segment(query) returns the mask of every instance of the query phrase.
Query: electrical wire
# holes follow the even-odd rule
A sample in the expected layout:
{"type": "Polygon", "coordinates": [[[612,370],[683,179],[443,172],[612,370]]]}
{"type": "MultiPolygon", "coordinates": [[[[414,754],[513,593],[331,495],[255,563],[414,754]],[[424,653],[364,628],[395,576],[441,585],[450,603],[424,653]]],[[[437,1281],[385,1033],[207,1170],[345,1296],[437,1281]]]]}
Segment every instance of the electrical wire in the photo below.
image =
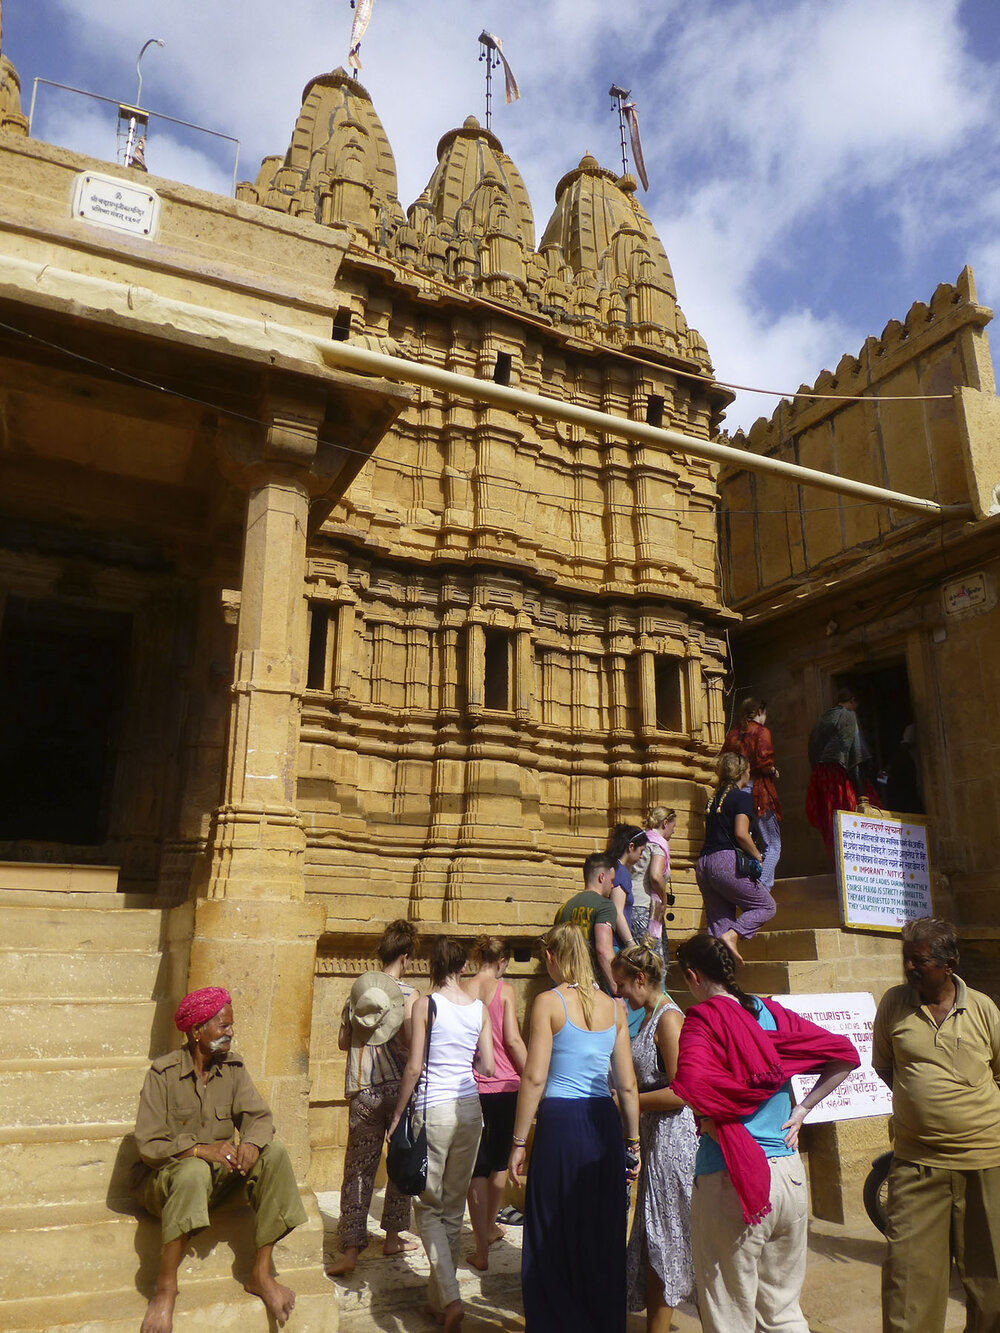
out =
{"type": "MultiPolygon", "coordinates": [[[[231,408],[143,377],[1,320],[0,330],[40,345],[134,385],[216,412],[228,418],[260,427],[260,419],[231,408]]],[[[490,477],[484,482],[486,486],[541,500],[551,500],[571,504],[573,508],[590,507],[595,514],[633,514],[639,506],[635,503],[619,504],[610,499],[594,500],[569,496],[564,493],[532,490],[520,484],[490,477]]],[[[831,505],[769,509],[747,508],[726,510],[727,514],[770,516],[825,512],[866,507],[891,508],[883,502],[872,500],[835,503],[831,505]]],[[[338,443],[338,448],[385,468],[395,468],[421,478],[442,481],[440,471],[392,458],[379,457],[367,451],[338,443]]],[[[690,505],[652,506],[642,506],[643,514],[666,517],[695,512],[690,505]]],[[[422,509],[443,514],[451,505],[415,504],[398,508],[422,509]]],[[[456,478],[471,486],[474,478],[460,472],[456,478]]],[[[355,508],[359,507],[356,498],[349,501],[355,508]]],[[[946,516],[934,516],[943,523],[946,516]]]]}
{"type": "MultiPolygon", "coordinates": [[[[811,390],[779,391],[726,381],[713,377],[709,380],[702,374],[648,359],[631,352],[597,343],[576,334],[577,338],[605,355],[610,355],[664,373],[696,381],[706,388],[721,387],[740,392],[791,400],[801,399],[842,402],[916,402],[952,400],[953,394],[871,394],[851,395],[836,393],[819,393],[811,390]]],[[[536,328],[550,335],[559,331],[557,327],[536,318],[524,311],[473,293],[463,291],[433,274],[427,273],[388,255],[376,254],[352,240],[347,251],[380,263],[386,263],[419,280],[467,303],[495,311],[522,324],[536,328]]]]}

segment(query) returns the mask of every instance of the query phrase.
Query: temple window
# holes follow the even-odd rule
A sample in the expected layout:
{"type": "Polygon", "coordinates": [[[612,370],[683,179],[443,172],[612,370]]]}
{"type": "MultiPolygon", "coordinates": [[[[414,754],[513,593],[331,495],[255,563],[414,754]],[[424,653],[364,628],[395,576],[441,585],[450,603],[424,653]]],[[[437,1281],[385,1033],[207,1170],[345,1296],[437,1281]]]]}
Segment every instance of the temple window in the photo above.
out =
{"type": "Polygon", "coordinates": [[[325,606],[314,604],[311,613],[309,635],[307,674],[307,689],[320,691],[329,690],[330,686],[327,676],[327,639],[330,628],[330,612],[325,606]]]}
{"type": "Polygon", "coordinates": [[[512,365],[512,354],[501,352],[497,354],[493,377],[495,383],[505,386],[509,386],[511,377],[512,365]]]}
{"type": "Polygon", "coordinates": [[[656,728],[663,731],[679,732],[684,731],[682,663],[680,659],[660,654],[656,654],[654,661],[654,680],[656,728]]]}
{"type": "Polygon", "coordinates": [[[646,424],[658,429],[662,429],[665,403],[664,397],[656,394],[648,394],[646,404],[646,424]]]}
{"type": "Polygon", "coordinates": [[[513,633],[504,630],[486,629],[485,634],[485,667],[483,705],[487,710],[510,712],[513,706],[511,688],[512,679],[513,633]]]}

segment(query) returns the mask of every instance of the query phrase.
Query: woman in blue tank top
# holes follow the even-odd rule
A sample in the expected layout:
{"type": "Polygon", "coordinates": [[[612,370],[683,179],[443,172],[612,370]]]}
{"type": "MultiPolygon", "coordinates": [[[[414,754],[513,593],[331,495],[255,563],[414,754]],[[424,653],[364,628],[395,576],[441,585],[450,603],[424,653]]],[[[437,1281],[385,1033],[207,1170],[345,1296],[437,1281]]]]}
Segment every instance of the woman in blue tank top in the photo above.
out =
{"type": "Polygon", "coordinates": [[[532,1007],[528,1055],[518,1098],[509,1173],[514,1185],[521,1185],[528,1131],[538,1111],[527,1186],[522,1258],[522,1286],[526,1333],[626,1333],[626,1178],[635,1179],[639,1172],[638,1099],[624,1008],[596,988],[587,942],[577,925],[566,923],[553,927],[545,937],[543,959],[555,987],[539,996],[532,1007]],[[608,1087],[611,1069],[622,1110],[620,1115],[608,1087]],[[625,1143],[632,1155],[626,1170],[625,1143]]]}

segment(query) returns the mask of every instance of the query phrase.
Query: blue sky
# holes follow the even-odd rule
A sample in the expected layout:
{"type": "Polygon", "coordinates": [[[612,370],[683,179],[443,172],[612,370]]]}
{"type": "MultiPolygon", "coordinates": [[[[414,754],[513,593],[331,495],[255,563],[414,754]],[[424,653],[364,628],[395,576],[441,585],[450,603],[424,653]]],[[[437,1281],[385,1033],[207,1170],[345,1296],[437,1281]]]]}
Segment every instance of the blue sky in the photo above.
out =
{"type": "MultiPolygon", "coordinates": [[[[686,318],[705,336],[720,379],[790,392],[836,362],[971,263],[983,304],[1000,302],[1000,3],[986,0],[703,0],[700,5],[663,0],[378,0],[362,50],[363,75],[394,148],[404,208],[419,194],[433,170],[437,139],[471,112],[483,117],[483,71],[476,39],[483,26],[500,35],[523,94],[510,108],[495,102],[494,128],[526,178],[539,236],[551,210],[555,183],[587,150],[613,168],[618,162],[617,122],[606,91],[613,81],[631,88],[637,103],[651,188],[644,201],[667,248],[686,318]]],[[[240,177],[254,177],[262,155],[285,151],[307,79],[344,62],[354,13],[344,0],[155,0],[3,0],[3,48],[20,71],[26,111],[36,76],[130,101],[136,95],[135,59],[147,37],[164,38],[143,60],[145,106],[241,139],[240,177]]],[[[232,148],[204,138],[161,129],[152,135],[147,159],[153,172],[228,191],[232,148]]],[[[35,120],[39,137],[113,158],[114,114],[42,87],[35,120]]],[[[773,411],[775,398],[746,394],[730,409],[729,428],[773,411]]]]}

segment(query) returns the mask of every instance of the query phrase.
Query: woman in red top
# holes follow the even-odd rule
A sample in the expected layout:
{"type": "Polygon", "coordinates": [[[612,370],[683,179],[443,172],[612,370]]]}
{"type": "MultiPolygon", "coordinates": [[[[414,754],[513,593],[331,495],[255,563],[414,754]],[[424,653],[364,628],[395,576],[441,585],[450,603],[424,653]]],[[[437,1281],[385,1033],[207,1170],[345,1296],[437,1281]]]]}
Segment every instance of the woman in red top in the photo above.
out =
{"type": "Polygon", "coordinates": [[[765,848],[762,858],[762,873],[758,884],[769,891],[773,888],[776,868],[781,852],[780,824],[782,811],[775,784],[779,774],[775,764],[772,736],[766,725],[766,703],[752,697],[742,703],[740,724],[728,731],[721,753],[733,752],[742,754],[749,762],[755,827],[765,848]]]}

